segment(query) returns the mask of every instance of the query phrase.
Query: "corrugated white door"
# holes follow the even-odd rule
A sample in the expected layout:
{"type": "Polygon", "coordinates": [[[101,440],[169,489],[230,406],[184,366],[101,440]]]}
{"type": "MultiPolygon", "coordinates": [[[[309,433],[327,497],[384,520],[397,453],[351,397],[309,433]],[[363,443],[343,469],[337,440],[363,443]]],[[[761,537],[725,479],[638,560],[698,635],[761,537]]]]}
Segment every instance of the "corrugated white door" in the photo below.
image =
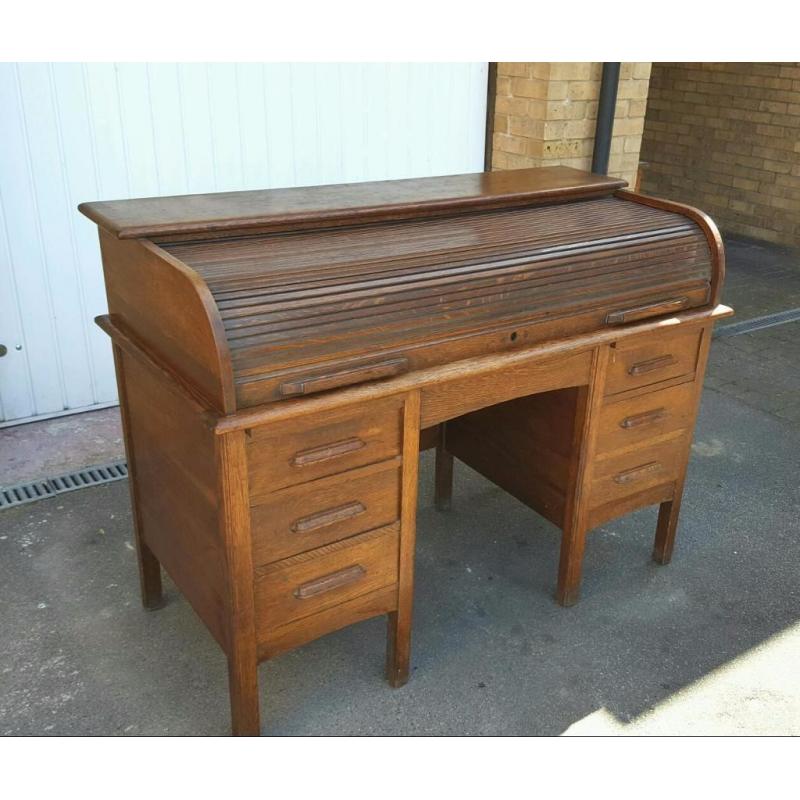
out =
{"type": "Polygon", "coordinates": [[[79,201],[344,182],[480,171],[483,165],[487,64],[8,64],[0,64],[0,343],[6,350],[0,361],[0,425],[114,404],[116,393],[110,345],[91,320],[106,309],[95,226],[75,211],[79,201]]]}

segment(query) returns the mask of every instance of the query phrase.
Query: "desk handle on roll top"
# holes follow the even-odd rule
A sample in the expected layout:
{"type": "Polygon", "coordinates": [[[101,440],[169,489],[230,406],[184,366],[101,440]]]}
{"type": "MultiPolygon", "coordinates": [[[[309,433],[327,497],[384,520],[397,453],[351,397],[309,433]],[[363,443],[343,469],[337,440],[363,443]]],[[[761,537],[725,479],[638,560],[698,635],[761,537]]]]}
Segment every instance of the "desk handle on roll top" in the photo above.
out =
{"type": "Polygon", "coordinates": [[[637,321],[648,318],[681,310],[689,304],[689,298],[685,296],[658,301],[650,304],[608,312],[604,322],[609,325],[614,325],[637,321]]]}
{"type": "Polygon", "coordinates": [[[406,372],[408,368],[408,360],[404,358],[396,358],[379,362],[375,362],[330,373],[311,376],[283,383],[280,387],[280,394],[285,397],[307,395],[323,391],[394,376],[406,372]]]}

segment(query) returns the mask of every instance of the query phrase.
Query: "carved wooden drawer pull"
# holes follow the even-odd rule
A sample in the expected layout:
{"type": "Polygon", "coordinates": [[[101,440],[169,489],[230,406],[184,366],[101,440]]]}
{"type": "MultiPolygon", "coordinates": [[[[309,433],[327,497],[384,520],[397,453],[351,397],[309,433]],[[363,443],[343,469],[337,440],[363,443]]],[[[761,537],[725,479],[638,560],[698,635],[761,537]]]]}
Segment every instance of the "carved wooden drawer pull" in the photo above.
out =
{"type": "Polygon", "coordinates": [[[645,305],[609,312],[605,319],[606,324],[613,325],[636,321],[659,315],[677,311],[687,306],[689,302],[689,297],[679,297],[660,301],[645,305]]]}
{"type": "Polygon", "coordinates": [[[661,462],[651,462],[620,473],[614,476],[613,480],[619,484],[626,484],[636,480],[646,475],[657,471],[661,469],[661,462]]]}
{"type": "Polygon", "coordinates": [[[624,429],[629,429],[656,422],[664,419],[667,415],[665,408],[660,408],[627,417],[620,421],[619,426],[624,429]]]}
{"type": "Polygon", "coordinates": [[[287,396],[305,395],[350,385],[395,376],[408,370],[408,360],[403,357],[341,370],[333,373],[317,375],[283,383],[280,387],[280,395],[287,396]]]}
{"type": "Polygon", "coordinates": [[[306,533],[313,530],[353,518],[365,512],[367,508],[360,502],[354,501],[347,504],[313,514],[296,520],[291,526],[291,530],[297,533],[306,533]]]}
{"type": "Polygon", "coordinates": [[[299,586],[294,592],[294,596],[299,599],[307,599],[349,584],[361,579],[366,574],[366,570],[360,565],[356,564],[325,576],[313,580],[299,586]]]}
{"type": "Polygon", "coordinates": [[[325,461],[342,456],[361,449],[367,445],[362,439],[355,437],[351,438],[298,452],[290,459],[290,464],[295,467],[301,467],[325,461]]]}
{"type": "Polygon", "coordinates": [[[632,376],[637,376],[661,369],[676,364],[678,360],[669,353],[668,355],[662,356],[634,364],[629,368],[628,373],[632,376]]]}

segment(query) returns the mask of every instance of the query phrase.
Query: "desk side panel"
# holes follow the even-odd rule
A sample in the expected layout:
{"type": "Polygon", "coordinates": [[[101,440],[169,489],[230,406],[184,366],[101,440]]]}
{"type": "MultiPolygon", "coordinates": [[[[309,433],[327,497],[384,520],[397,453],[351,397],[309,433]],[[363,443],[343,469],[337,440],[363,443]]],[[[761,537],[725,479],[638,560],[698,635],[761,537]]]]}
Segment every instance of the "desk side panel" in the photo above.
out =
{"type": "Polygon", "coordinates": [[[118,355],[122,372],[121,401],[126,420],[126,447],[133,484],[132,495],[141,537],[221,645],[227,647],[227,605],[228,591],[225,549],[218,520],[216,435],[207,424],[202,410],[177,390],[162,376],[131,354],[120,351],[118,355]]]}
{"type": "Polygon", "coordinates": [[[235,411],[235,404],[230,356],[221,321],[206,284],[195,272],[150,242],[144,241],[120,241],[101,228],[100,240],[109,312],[113,323],[131,332],[166,365],[193,385],[210,406],[223,413],[235,411]]]}

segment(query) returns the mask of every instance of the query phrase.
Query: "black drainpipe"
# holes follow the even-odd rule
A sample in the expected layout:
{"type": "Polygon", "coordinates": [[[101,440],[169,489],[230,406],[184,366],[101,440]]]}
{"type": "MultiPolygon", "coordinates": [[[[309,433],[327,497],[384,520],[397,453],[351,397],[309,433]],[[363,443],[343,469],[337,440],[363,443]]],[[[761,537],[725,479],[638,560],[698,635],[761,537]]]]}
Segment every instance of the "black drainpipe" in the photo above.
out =
{"type": "Polygon", "coordinates": [[[602,73],[591,171],[597,174],[606,175],[608,171],[616,104],[621,62],[603,62],[602,73]]]}

